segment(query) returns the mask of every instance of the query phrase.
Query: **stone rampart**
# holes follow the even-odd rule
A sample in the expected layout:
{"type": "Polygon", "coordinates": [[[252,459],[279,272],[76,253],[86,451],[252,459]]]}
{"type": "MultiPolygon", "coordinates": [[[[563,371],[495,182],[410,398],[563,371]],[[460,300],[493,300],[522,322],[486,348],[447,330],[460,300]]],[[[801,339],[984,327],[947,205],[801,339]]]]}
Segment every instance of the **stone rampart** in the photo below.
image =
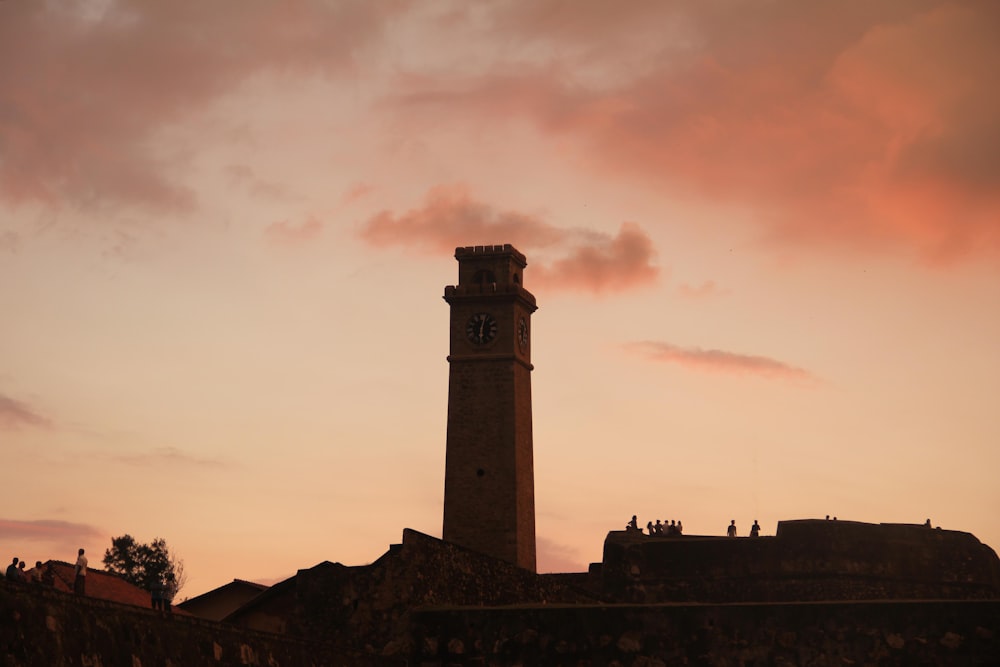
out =
{"type": "Polygon", "coordinates": [[[413,531],[372,565],[351,567],[325,562],[267,590],[222,624],[38,588],[0,582],[0,667],[173,667],[228,666],[309,667],[387,665],[609,665],[626,666],[790,664],[828,665],[869,664],[1000,665],[1000,598],[997,594],[996,554],[969,534],[907,526],[817,525],[825,522],[786,522],[774,538],[679,538],[675,540],[612,534],[606,543],[605,562],[588,573],[544,576],[413,531]],[[699,603],[648,603],[650,597],[684,594],[699,603]],[[610,604],[629,595],[647,599],[643,604],[610,604]],[[600,597],[590,594],[587,582],[605,584],[600,597]],[[761,602],[764,595],[789,596],[787,602],[761,602]],[[867,596],[864,601],[848,602],[849,596],[867,596]],[[278,622],[255,627],[260,618],[278,622]],[[823,597],[840,601],[802,602],[823,597]]]}
{"type": "MultiPolygon", "coordinates": [[[[427,605],[488,606],[535,603],[557,600],[564,603],[591,602],[595,599],[584,592],[503,561],[443,541],[406,528],[402,542],[369,566],[316,568],[298,573],[295,584],[296,622],[290,626],[304,636],[329,638],[343,645],[387,655],[408,654],[411,649],[409,635],[411,610],[427,605]]],[[[232,620],[239,622],[238,613],[232,620]]]]}
{"type": "Polygon", "coordinates": [[[180,615],[166,613],[24,585],[0,581],[0,666],[9,667],[226,667],[234,666],[315,667],[395,665],[403,663],[352,652],[317,641],[307,641],[244,629],[180,615]]]}
{"type": "Polygon", "coordinates": [[[635,531],[614,531],[606,537],[600,585],[607,599],[638,603],[681,601],[720,602],[912,599],[1000,599],[1000,564],[994,551],[970,534],[915,525],[877,524],[843,521],[804,520],[780,522],[775,537],[741,538],[687,536],[675,537],[651,537],[635,531]]]}
{"type": "MultiPolygon", "coordinates": [[[[354,651],[322,641],[308,641],[61,593],[0,584],[0,665],[7,667],[176,667],[227,666],[309,667],[405,665],[437,666],[536,665],[666,667],[672,665],[882,665],[996,665],[1000,656],[1000,601],[891,601],[752,604],[666,604],[636,605],[535,603],[504,606],[418,606],[410,609],[400,628],[405,627],[405,640],[390,657],[375,651],[354,651]]],[[[473,597],[502,599],[509,595],[499,590],[474,592],[473,597]]],[[[422,598],[452,597],[425,589],[422,598]]],[[[393,620],[376,615],[368,619],[373,625],[393,620]]],[[[432,576],[425,581],[435,588],[445,582],[432,576]]],[[[394,604],[373,599],[374,606],[386,609],[394,604]]]]}
{"type": "Polygon", "coordinates": [[[413,613],[415,653],[411,664],[432,667],[527,665],[569,666],[664,667],[687,665],[807,665],[815,667],[842,667],[846,665],[951,665],[963,667],[997,665],[1000,660],[1000,601],[941,601],[927,602],[802,603],[792,604],[542,606],[510,608],[425,609],[413,613]]]}

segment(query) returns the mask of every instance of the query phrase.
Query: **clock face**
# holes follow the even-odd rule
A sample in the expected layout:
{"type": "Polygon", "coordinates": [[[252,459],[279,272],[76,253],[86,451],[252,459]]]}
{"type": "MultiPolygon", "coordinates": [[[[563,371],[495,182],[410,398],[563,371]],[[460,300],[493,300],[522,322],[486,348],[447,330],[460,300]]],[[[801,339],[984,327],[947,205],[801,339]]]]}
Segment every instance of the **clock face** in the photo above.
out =
{"type": "Polygon", "coordinates": [[[528,326],[525,318],[521,317],[518,323],[517,334],[517,340],[522,351],[526,350],[528,343],[528,326]]]}
{"type": "Polygon", "coordinates": [[[472,343],[481,345],[490,342],[495,338],[497,331],[497,322],[493,316],[487,313],[477,313],[471,317],[466,326],[466,333],[468,338],[472,343]]]}

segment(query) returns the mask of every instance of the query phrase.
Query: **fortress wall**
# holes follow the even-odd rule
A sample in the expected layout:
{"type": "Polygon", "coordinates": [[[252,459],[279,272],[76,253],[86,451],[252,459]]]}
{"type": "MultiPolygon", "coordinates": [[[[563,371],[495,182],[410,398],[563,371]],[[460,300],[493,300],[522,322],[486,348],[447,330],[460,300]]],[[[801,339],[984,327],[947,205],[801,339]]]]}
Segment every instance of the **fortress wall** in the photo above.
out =
{"type": "Polygon", "coordinates": [[[632,532],[611,532],[606,540],[602,570],[602,589],[609,598],[630,602],[704,601],[709,602],[892,599],[987,599],[1000,597],[1000,562],[993,551],[968,533],[932,529],[911,525],[882,525],[853,522],[808,520],[781,522],[775,537],[743,538],[707,537],[652,537],[632,532]]]}
{"type": "Polygon", "coordinates": [[[795,569],[817,561],[829,571],[834,568],[849,571],[931,581],[987,583],[1000,588],[1000,562],[991,548],[983,544],[972,534],[959,531],[937,529],[911,524],[874,524],[846,521],[797,520],[779,522],[776,538],[786,553],[785,561],[795,569]]]}
{"type": "Polygon", "coordinates": [[[909,602],[699,605],[615,605],[595,606],[424,610],[413,613],[415,648],[413,663],[424,667],[476,665],[618,665],[623,666],[716,665],[826,665],[875,664],[996,665],[1000,657],[1000,601],[909,602]]]}
{"type": "Polygon", "coordinates": [[[379,662],[371,657],[346,652],[320,643],[302,641],[173,614],[167,615],[142,608],[0,581],[0,663],[5,667],[217,667],[266,665],[270,667],[332,667],[336,665],[364,666],[394,663],[379,662]]]}
{"type": "Polygon", "coordinates": [[[152,611],[50,591],[33,591],[0,584],[0,663],[8,667],[180,667],[264,665],[271,667],[309,667],[401,665],[549,665],[810,664],[814,665],[881,664],[995,665],[1000,654],[1000,601],[966,601],[736,605],[554,605],[414,609],[410,621],[409,654],[390,657],[345,652],[317,642],[308,642],[182,617],[164,617],[152,611]]]}
{"type": "Polygon", "coordinates": [[[412,609],[426,605],[473,606],[523,604],[557,600],[567,603],[595,600],[593,596],[511,564],[406,528],[401,546],[393,549],[370,566],[347,568],[326,568],[299,572],[296,593],[300,622],[292,624],[293,631],[334,640],[339,644],[388,655],[409,652],[409,625],[412,609]]]}

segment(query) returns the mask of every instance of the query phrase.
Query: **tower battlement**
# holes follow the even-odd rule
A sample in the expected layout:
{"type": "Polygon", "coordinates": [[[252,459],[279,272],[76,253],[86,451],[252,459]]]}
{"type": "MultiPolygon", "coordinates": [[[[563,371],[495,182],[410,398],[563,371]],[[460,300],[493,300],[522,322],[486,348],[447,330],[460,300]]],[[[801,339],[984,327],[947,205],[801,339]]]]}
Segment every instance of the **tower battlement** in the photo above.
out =
{"type": "Polygon", "coordinates": [[[456,247],[455,254],[455,258],[460,260],[469,256],[482,255],[510,255],[518,259],[522,268],[526,266],[526,257],[510,244],[502,244],[500,245],[469,246],[461,247],[456,247]]]}
{"type": "Polygon", "coordinates": [[[459,265],[459,278],[454,293],[463,294],[511,293],[523,287],[523,273],[527,264],[526,257],[510,244],[495,245],[456,247],[455,257],[459,265]]]}

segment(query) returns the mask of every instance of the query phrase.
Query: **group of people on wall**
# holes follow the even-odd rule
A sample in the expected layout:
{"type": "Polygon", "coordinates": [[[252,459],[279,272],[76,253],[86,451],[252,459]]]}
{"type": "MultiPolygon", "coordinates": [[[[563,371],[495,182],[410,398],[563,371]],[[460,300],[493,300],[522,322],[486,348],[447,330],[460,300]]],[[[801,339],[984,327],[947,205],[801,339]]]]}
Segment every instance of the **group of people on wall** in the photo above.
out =
{"type": "MultiPolygon", "coordinates": [[[[4,578],[9,582],[16,584],[30,584],[40,586],[54,587],[56,574],[51,564],[37,561],[34,568],[26,570],[26,562],[15,556],[12,562],[6,569],[4,578]]],[[[88,561],[84,549],[80,547],[74,566],[73,592],[77,595],[86,595],[86,582],[88,567],[88,561]]],[[[173,593],[169,586],[162,583],[156,583],[150,588],[151,605],[154,610],[172,611],[171,604],[173,593]]]]}
{"type": "MultiPolygon", "coordinates": [[[[759,537],[760,530],[760,526],[757,520],[755,518],[751,527],[749,535],[752,538],[759,537]]],[[[731,520],[730,524],[727,528],[727,537],[738,537],[738,532],[735,524],[735,520],[731,520]]]]}
{"type": "MultiPolygon", "coordinates": [[[[50,566],[37,560],[34,568],[26,570],[26,561],[14,556],[12,563],[6,568],[5,579],[9,582],[17,584],[32,584],[42,586],[55,586],[55,574],[50,566]]],[[[80,548],[74,570],[74,593],[84,596],[88,561],[85,555],[85,550],[80,548]]]]}
{"type": "MultiPolygon", "coordinates": [[[[669,525],[666,519],[663,520],[657,519],[655,524],[651,521],[647,523],[646,529],[649,535],[679,536],[683,534],[683,523],[679,520],[670,520],[669,525]]],[[[626,526],[626,531],[635,531],[642,532],[642,530],[638,525],[637,515],[633,515],[631,519],[626,526]]]]}
{"type": "MultiPolygon", "coordinates": [[[[6,567],[5,578],[8,582],[19,583],[33,583],[41,585],[46,582],[46,575],[49,569],[44,567],[41,561],[37,561],[35,567],[30,570],[26,570],[26,562],[14,556],[12,563],[6,567]]],[[[51,574],[48,574],[48,583],[51,584],[52,579],[51,574]]]]}
{"type": "MultiPolygon", "coordinates": [[[[643,533],[643,529],[639,527],[638,523],[637,516],[633,515],[631,519],[626,525],[626,531],[634,531],[652,536],[679,536],[683,535],[683,526],[681,520],[671,520],[668,525],[665,520],[656,519],[655,525],[652,521],[646,523],[646,533],[643,533]]],[[[731,520],[726,533],[728,537],[738,537],[735,520],[731,520]]],[[[749,537],[757,537],[760,535],[760,526],[756,518],[751,527],[749,537]]]]}

